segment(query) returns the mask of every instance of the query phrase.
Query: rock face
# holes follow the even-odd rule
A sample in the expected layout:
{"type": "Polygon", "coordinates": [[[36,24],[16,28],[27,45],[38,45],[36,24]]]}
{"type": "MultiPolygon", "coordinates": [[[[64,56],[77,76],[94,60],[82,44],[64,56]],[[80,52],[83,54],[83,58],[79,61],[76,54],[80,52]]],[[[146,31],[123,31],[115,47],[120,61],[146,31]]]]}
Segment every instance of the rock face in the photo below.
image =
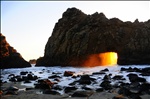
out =
{"type": "Polygon", "coordinates": [[[33,59],[29,60],[29,63],[32,64],[36,64],[36,59],[33,59]]]}
{"type": "Polygon", "coordinates": [[[30,67],[31,66],[30,63],[29,63],[23,59],[21,55],[12,47],[11,47],[7,41],[6,40],[5,36],[3,36],[0,32],[0,41],[1,45],[0,54],[0,67],[1,69],[8,68],[17,68],[30,67]]]}
{"type": "Polygon", "coordinates": [[[105,52],[116,52],[118,55],[118,63],[119,65],[140,64],[150,64],[150,20],[149,20],[145,22],[140,22],[137,20],[134,22],[124,22],[120,20],[117,18],[108,19],[103,13],[97,13],[97,12],[91,15],[87,15],[78,9],[74,8],[68,8],[66,12],[63,13],[62,17],[56,24],[53,30],[53,32],[46,45],[44,57],[39,58],[36,65],[55,66],[53,65],[72,66],[80,66],[88,57],[89,56],[93,54],[97,54],[105,52]]]}

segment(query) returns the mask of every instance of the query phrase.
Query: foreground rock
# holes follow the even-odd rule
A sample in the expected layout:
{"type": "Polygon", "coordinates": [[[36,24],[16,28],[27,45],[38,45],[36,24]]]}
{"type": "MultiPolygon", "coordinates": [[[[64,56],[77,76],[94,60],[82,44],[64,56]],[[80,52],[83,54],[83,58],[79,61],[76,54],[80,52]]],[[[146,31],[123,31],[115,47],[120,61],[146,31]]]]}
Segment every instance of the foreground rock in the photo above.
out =
{"type": "Polygon", "coordinates": [[[0,32],[0,40],[1,44],[0,55],[0,69],[9,68],[18,68],[31,67],[30,63],[24,60],[20,54],[11,46],[9,44],[6,40],[5,36],[3,36],[0,32]]]}
{"type": "Polygon", "coordinates": [[[93,55],[96,59],[98,54],[104,52],[116,52],[118,55],[118,64],[120,65],[137,64],[150,64],[150,43],[150,20],[149,20],[145,22],[138,22],[137,20],[134,22],[123,22],[117,18],[107,19],[103,13],[95,13],[91,15],[87,15],[81,11],[75,8],[70,8],[65,12],[64,12],[61,19],[59,19],[55,26],[53,30],[52,35],[48,40],[48,41],[45,47],[45,52],[44,57],[39,58],[36,65],[53,66],[57,65],[58,66],[82,66],[85,61],[91,56],[89,55],[93,55]]]}
{"type": "MultiPolygon", "coordinates": [[[[120,70],[127,70],[123,73],[120,73],[116,75],[112,75],[110,70],[106,69],[102,70],[94,75],[90,75],[86,74],[78,76],[75,79],[72,75],[66,76],[65,77],[63,73],[55,72],[48,73],[48,78],[42,78],[38,77],[33,73],[35,72],[25,71],[20,71],[19,75],[13,74],[13,73],[8,75],[7,78],[11,82],[5,83],[1,81],[0,95],[3,97],[10,95],[16,99],[25,99],[23,98],[19,98],[22,93],[25,93],[25,95],[31,95],[33,91],[34,92],[34,99],[36,94],[37,96],[39,92],[42,97],[43,93],[45,97],[39,99],[47,99],[48,98],[44,98],[48,95],[49,95],[63,96],[60,99],[64,98],[69,99],[97,99],[101,98],[102,99],[150,99],[150,83],[148,78],[147,80],[147,76],[141,76],[140,74],[145,71],[149,72],[149,68],[142,68],[137,70],[140,72],[132,72],[130,71],[136,69],[134,68],[128,68],[120,70]],[[25,81],[31,81],[35,84],[31,87],[27,86],[19,86],[25,81]],[[63,85],[63,80],[65,80],[67,84],[63,85]],[[60,81],[54,82],[57,77],[60,81]],[[108,73],[106,74],[101,74],[102,71],[108,73]]],[[[75,72],[67,71],[67,73],[77,73],[75,72]]],[[[58,99],[56,98],[51,98],[51,96],[48,99],[58,99]]],[[[32,99],[33,97],[28,97],[28,99],[32,99]]],[[[10,96],[9,99],[13,99],[10,96]]],[[[47,71],[44,72],[47,73],[47,71]]],[[[43,71],[45,70],[44,68],[43,71]]],[[[8,98],[3,98],[6,99],[8,98]]]]}

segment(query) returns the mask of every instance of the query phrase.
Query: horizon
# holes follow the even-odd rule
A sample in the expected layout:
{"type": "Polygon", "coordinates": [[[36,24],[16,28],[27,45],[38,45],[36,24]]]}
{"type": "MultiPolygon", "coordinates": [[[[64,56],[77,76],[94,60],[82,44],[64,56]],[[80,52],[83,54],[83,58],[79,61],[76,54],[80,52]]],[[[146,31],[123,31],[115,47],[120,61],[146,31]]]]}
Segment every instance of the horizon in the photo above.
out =
{"type": "Polygon", "coordinates": [[[100,13],[103,12],[108,19],[116,17],[123,21],[129,21],[133,22],[137,19],[141,22],[148,21],[150,18],[150,1],[1,1],[1,33],[5,36],[8,43],[17,50],[26,61],[28,61],[32,59],[36,59],[40,57],[44,56],[44,52],[45,46],[47,42],[53,31],[55,25],[62,16],[63,13],[69,8],[75,7],[83,12],[83,13],[88,14],[92,14],[96,12],[100,13]]]}

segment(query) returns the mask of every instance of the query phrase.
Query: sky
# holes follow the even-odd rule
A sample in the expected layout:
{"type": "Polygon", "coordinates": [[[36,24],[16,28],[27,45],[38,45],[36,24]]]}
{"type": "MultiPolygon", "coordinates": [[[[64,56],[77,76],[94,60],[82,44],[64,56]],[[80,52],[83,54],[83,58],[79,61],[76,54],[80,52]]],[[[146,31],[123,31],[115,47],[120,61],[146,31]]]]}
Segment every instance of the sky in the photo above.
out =
{"type": "Polygon", "coordinates": [[[8,43],[12,46],[21,54],[24,59],[28,61],[31,59],[36,59],[40,57],[44,56],[44,49],[49,37],[50,37],[52,32],[55,25],[62,16],[63,12],[64,12],[69,8],[75,7],[79,9],[86,14],[92,14],[96,12],[100,13],[103,12],[107,18],[112,18],[116,17],[123,21],[129,21],[133,22],[137,19],[141,22],[147,21],[150,17],[150,1],[1,1],[1,33],[5,36],[8,43]]]}

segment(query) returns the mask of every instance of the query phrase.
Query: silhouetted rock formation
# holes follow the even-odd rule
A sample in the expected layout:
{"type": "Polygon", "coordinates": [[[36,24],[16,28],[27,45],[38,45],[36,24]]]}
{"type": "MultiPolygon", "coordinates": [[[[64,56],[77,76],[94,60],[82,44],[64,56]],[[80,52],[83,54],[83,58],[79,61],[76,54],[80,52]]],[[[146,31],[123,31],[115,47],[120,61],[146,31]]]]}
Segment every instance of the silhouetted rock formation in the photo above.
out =
{"type": "Polygon", "coordinates": [[[32,64],[36,64],[36,59],[33,59],[29,60],[29,63],[32,64]]]}
{"type": "Polygon", "coordinates": [[[5,36],[3,36],[0,32],[0,41],[1,45],[0,54],[0,67],[1,69],[8,68],[17,68],[30,67],[31,66],[30,63],[29,63],[23,59],[21,55],[12,47],[8,44],[10,43],[7,43],[5,36]]]}
{"type": "Polygon", "coordinates": [[[92,54],[96,54],[104,52],[117,52],[118,54],[118,64],[120,65],[137,64],[150,64],[150,20],[149,20],[145,22],[140,22],[136,19],[135,22],[123,22],[117,18],[107,19],[103,13],[97,13],[97,12],[91,15],[87,15],[85,14],[81,11],[75,8],[68,8],[66,12],[64,12],[62,17],[55,26],[53,30],[52,36],[49,39],[47,43],[45,48],[45,52],[44,56],[37,60],[37,64],[35,65],[55,66],[53,65],[71,66],[76,65],[76,66],[80,65],[86,60],[88,56],[92,54]]]}

